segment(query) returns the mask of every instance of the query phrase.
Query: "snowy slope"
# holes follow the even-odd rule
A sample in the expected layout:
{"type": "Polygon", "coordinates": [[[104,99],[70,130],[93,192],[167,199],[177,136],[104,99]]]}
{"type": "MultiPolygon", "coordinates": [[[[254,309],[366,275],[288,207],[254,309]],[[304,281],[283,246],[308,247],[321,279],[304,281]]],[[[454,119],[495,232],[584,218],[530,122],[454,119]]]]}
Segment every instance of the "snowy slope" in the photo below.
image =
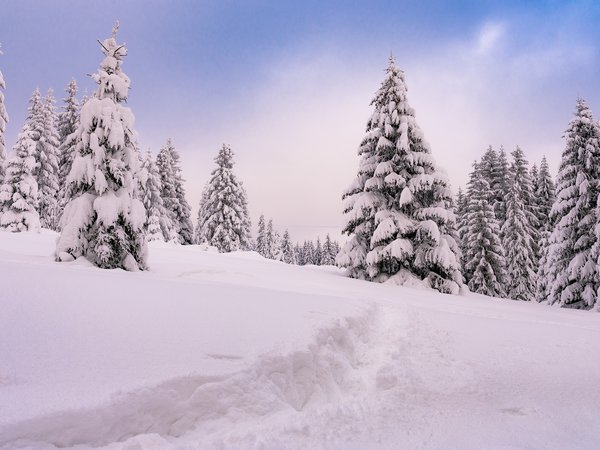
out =
{"type": "Polygon", "coordinates": [[[54,234],[0,234],[0,449],[30,448],[101,447],[112,449],[239,448],[597,448],[600,441],[600,314],[476,296],[459,297],[347,279],[334,268],[297,267],[266,260],[252,253],[219,254],[204,252],[193,246],[184,247],[155,244],[151,248],[151,272],[135,273],[95,269],[84,262],[53,263],[54,234]]]}

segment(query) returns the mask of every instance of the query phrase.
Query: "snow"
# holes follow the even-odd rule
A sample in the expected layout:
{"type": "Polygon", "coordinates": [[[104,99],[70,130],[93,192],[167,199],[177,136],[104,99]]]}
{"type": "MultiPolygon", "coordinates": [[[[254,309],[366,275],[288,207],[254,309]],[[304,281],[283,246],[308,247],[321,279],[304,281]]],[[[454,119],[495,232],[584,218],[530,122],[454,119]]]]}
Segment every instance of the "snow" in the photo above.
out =
{"type": "Polygon", "coordinates": [[[253,252],[212,253],[198,247],[151,242],[148,271],[100,270],[81,259],[59,264],[54,262],[56,234],[43,229],[41,233],[0,233],[0,446],[1,450],[71,448],[141,449],[272,448],[596,448],[599,441],[600,380],[600,317],[595,313],[473,295],[453,296],[440,294],[413,283],[418,289],[397,286],[398,279],[379,284],[346,278],[335,267],[299,267],[264,259],[253,252]]]}

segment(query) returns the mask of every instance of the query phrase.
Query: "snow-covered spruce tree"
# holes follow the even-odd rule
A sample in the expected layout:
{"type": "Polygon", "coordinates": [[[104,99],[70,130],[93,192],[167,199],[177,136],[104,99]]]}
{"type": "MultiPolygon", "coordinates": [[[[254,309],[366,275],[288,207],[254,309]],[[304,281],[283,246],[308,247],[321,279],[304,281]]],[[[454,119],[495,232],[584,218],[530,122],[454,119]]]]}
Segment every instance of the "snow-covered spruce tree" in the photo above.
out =
{"type": "Polygon", "coordinates": [[[267,243],[266,230],[265,219],[264,214],[261,214],[258,223],[257,235],[256,240],[255,251],[259,253],[262,257],[267,257],[267,243]]]}
{"type": "MultiPolygon", "coordinates": [[[[165,145],[160,150],[157,156],[156,163],[160,176],[162,189],[161,193],[165,208],[169,213],[171,221],[178,236],[178,239],[181,244],[193,244],[193,226],[191,220],[191,212],[190,207],[185,197],[185,190],[183,186],[184,181],[181,176],[181,169],[179,163],[180,157],[173,144],[169,138],[165,145]]],[[[167,241],[169,236],[164,236],[167,241]]]]}
{"type": "Polygon", "coordinates": [[[269,259],[274,259],[276,251],[275,233],[273,226],[273,220],[269,219],[266,227],[265,236],[265,257],[269,259]]]}
{"type": "Polygon", "coordinates": [[[61,213],[69,199],[65,197],[66,189],[67,185],[66,181],[72,165],[76,150],[77,142],[77,131],[79,127],[79,103],[76,97],[77,93],[77,86],[76,82],[73,78],[69,83],[66,89],[67,97],[63,99],[64,103],[62,111],[58,114],[58,138],[59,142],[58,155],[58,160],[59,170],[58,175],[59,187],[58,200],[61,213]]]}
{"type": "Polygon", "coordinates": [[[244,188],[233,172],[233,152],[229,146],[223,144],[215,160],[217,166],[212,172],[201,203],[198,227],[199,240],[215,247],[221,252],[229,252],[248,249],[249,239],[249,224],[246,195],[244,188]]]}
{"type": "Polygon", "coordinates": [[[551,219],[554,226],[549,239],[550,245],[547,264],[548,270],[547,279],[551,286],[548,303],[572,308],[589,309],[595,305],[597,294],[597,261],[592,254],[592,249],[597,240],[594,230],[598,220],[596,210],[600,173],[600,127],[592,116],[592,112],[581,97],[577,101],[575,117],[571,121],[565,133],[566,143],[558,173],[556,189],[556,198],[551,211],[551,219]]]}
{"type": "Polygon", "coordinates": [[[206,210],[205,206],[207,202],[209,184],[207,182],[203,188],[201,198],[199,204],[199,210],[198,210],[196,226],[194,229],[194,237],[193,239],[195,244],[205,244],[204,238],[202,234],[202,229],[201,225],[205,222],[206,217],[205,214],[206,210]]]}
{"type": "Polygon", "coordinates": [[[177,240],[177,236],[174,232],[169,216],[164,206],[161,194],[160,176],[156,165],[150,151],[148,151],[145,158],[142,163],[139,179],[141,185],[142,199],[146,212],[146,220],[147,240],[152,241],[156,240],[165,241],[165,235],[170,238],[166,240],[177,240]]]}
{"type": "Polygon", "coordinates": [[[293,246],[293,247],[295,263],[293,264],[300,265],[304,265],[304,257],[302,248],[298,242],[293,246]]]}
{"type": "Polygon", "coordinates": [[[536,286],[536,300],[540,302],[548,300],[550,285],[548,275],[549,274],[548,259],[550,231],[554,228],[551,219],[551,211],[555,198],[555,188],[545,156],[542,158],[537,178],[535,196],[537,220],[538,220],[538,234],[539,238],[538,253],[538,266],[536,286]]]}
{"type": "Polygon", "coordinates": [[[551,211],[555,198],[555,188],[553,180],[549,170],[548,164],[545,155],[542,159],[535,184],[534,202],[536,207],[535,210],[537,218],[538,231],[550,230],[550,219],[551,211]]]}
{"type": "Polygon", "coordinates": [[[323,254],[323,250],[322,245],[320,239],[320,237],[317,237],[317,239],[315,247],[315,251],[313,257],[313,263],[316,265],[322,265],[323,254]]]}
{"type": "Polygon", "coordinates": [[[461,253],[461,267],[464,267],[465,262],[464,258],[466,250],[466,234],[468,227],[468,200],[461,187],[459,188],[455,205],[455,213],[457,220],[457,226],[458,242],[461,253]]]}
{"type": "Polygon", "coordinates": [[[33,172],[36,164],[35,159],[35,150],[36,144],[29,129],[27,121],[18,137],[14,149],[14,154],[7,162],[4,183],[0,187],[0,229],[13,232],[30,231],[39,231],[40,227],[39,215],[37,211],[38,195],[38,188],[33,172]]]}
{"type": "Polygon", "coordinates": [[[282,261],[288,264],[296,264],[296,257],[294,249],[292,245],[290,235],[288,230],[286,229],[283,235],[281,242],[282,261]]]}
{"type": "Polygon", "coordinates": [[[42,227],[53,230],[57,230],[60,213],[58,203],[59,177],[58,148],[59,144],[57,128],[57,117],[54,105],[55,101],[52,89],[49,89],[44,101],[40,106],[40,120],[33,120],[32,129],[36,134],[36,168],[34,172],[38,184],[39,196],[38,210],[42,227]],[[42,128],[37,128],[35,124],[40,124],[42,128]]]}
{"type": "Polygon", "coordinates": [[[315,260],[314,256],[315,250],[316,250],[313,242],[311,241],[305,241],[303,245],[303,249],[302,249],[304,257],[304,265],[313,265],[315,264],[315,260]]]}
{"type": "Polygon", "coordinates": [[[530,174],[523,152],[518,148],[512,153],[513,161],[510,168],[509,191],[506,201],[506,219],[501,230],[503,248],[505,249],[507,279],[506,294],[510,299],[529,301],[534,300],[537,265],[536,255],[537,243],[537,231],[535,227],[537,221],[531,204],[532,198],[530,174]]]}
{"type": "MultiPolygon", "coordinates": [[[[0,70],[0,185],[2,185],[4,179],[5,173],[5,167],[7,155],[5,147],[5,138],[6,124],[8,123],[9,119],[5,106],[4,101],[4,95],[3,91],[6,87],[6,86],[2,72],[0,70]]],[[[0,44],[0,55],[2,55],[1,46],[0,44]]]]}
{"type": "Polygon", "coordinates": [[[321,260],[321,265],[335,265],[335,260],[336,254],[335,247],[333,243],[329,234],[327,234],[324,242],[322,251],[321,260]]]}
{"type": "Polygon", "coordinates": [[[347,200],[345,210],[348,222],[344,232],[349,235],[349,240],[337,259],[338,264],[349,269],[349,276],[383,282],[393,277],[401,283],[410,278],[417,277],[433,288],[446,293],[458,293],[462,282],[459,263],[459,250],[456,242],[455,217],[451,210],[452,194],[446,177],[438,171],[422,133],[415,120],[414,110],[408,105],[403,71],[396,67],[391,57],[385,80],[373,100],[374,112],[367,125],[367,132],[359,152],[362,158],[357,179],[345,196],[347,200]]]}
{"type": "Polygon", "coordinates": [[[504,254],[500,240],[500,230],[489,200],[489,192],[490,188],[487,181],[479,172],[476,164],[467,191],[468,204],[467,229],[465,233],[465,253],[464,257],[465,263],[464,270],[465,278],[468,282],[469,289],[473,292],[496,297],[502,297],[506,294],[504,287],[506,282],[505,261],[504,254]]]}
{"type": "Polygon", "coordinates": [[[127,53],[125,46],[116,43],[117,22],[111,37],[101,42],[102,52],[105,56],[98,71],[91,76],[98,85],[97,93],[81,107],[76,153],[67,181],[68,185],[67,195],[73,199],[67,204],[61,220],[62,231],[57,243],[56,256],[58,261],[68,261],[83,255],[100,268],[121,268],[132,271],[146,268],[147,247],[144,229],[146,213],[143,203],[139,198],[139,164],[140,156],[135,142],[134,125],[134,116],[131,110],[121,104],[128,99],[130,80],[121,69],[122,62],[127,53]]]}

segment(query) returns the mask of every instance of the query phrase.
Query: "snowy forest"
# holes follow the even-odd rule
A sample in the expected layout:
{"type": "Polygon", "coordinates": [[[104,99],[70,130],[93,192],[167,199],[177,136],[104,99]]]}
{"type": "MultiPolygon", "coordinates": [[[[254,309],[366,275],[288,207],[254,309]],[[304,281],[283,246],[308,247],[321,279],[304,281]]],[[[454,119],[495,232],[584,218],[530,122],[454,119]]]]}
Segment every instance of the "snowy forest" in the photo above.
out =
{"type": "Polygon", "coordinates": [[[82,256],[100,268],[121,268],[132,271],[147,269],[147,242],[158,241],[229,252],[253,250],[265,258],[300,265],[337,265],[345,269],[349,277],[376,282],[424,286],[450,295],[469,291],[489,296],[582,309],[597,309],[600,286],[600,125],[583,99],[577,99],[575,114],[565,131],[563,158],[556,178],[551,174],[546,158],[531,165],[521,147],[510,151],[490,146],[472,166],[467,187],[459,187],[456,196],[443,169],[438,167],[408,99],[405,75],[391,56],[383,82],[372,101],[373,111],[358,151],[360,160],[357,175],[343,196],[344,228],[343,246],[328,234],[316,241],[294,242],[287,229],[281,232],[261,214],[253,239],[249,200],[243,183],[235,174],[233,148],[224,144],[214,157],[214,168],[202,192],[195,226],[185,192],[181,161],[173,140],[167,138],[155,157],[150,150],[142,152],[137,142],[133,111],[126,106],[131,81],[121,67],[128,52],[125,46],[117,43],[118,24],[110,37],[99,43],[103,58],[96,73],[90,76],[99,86],[93,95],[79,99],[76,80],[68,82],[62,104],[57,107],[53,88],[44,95],[36,88],[29,101],[28,115],[9,156],[3,136],[9,119],[4,103],[5,82],[0,72],[0,228],[9,232],[52,230],[59,233],[55,253],[57,261],[72,261],[82,256]]]}

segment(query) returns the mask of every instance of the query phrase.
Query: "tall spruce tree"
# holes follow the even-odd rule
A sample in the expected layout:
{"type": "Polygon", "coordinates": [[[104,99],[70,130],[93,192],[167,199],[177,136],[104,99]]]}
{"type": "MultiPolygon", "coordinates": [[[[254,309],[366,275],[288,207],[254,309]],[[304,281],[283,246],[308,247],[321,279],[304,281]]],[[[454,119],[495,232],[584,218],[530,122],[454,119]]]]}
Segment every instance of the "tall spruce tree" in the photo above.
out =
{"type": "Polygon", "coordinates": [[[41,128],[32,128],[36,133],[36,169],[34,173],[37,180],[40,198],[38,209],[42,227],[54,230],[58,229],[58,221],[60,217],[60,212],[58,204],[59,179],[58,150],[59,145],[57,127],[57,117],[54,105],[55,101],[52,89],[49,90],[40,107],[39,112],[40,116],[39,120],[34,120],[33,123],[41,125],[41,128]]]}
{"type": "Polygon", "coordinates": [[[350,238],[337,260],[338,264],[349,269],[349,276],[383,282],[394,276],[401,283],[409,277],[418,277],[427,285],[442,292],[457,294],[462,283],[459,261],[459,251],[456,241],[455,216],[451,210],[452,194],[446,177],[438,171],[431,155],[431,151],[416,122],[414,110],[408,105],[404,72],[395,66],[394,58],[390,58],[385,80],[373,100],[374,112],[367,125],[367,132],[359,151],[361,161],[357,178],[345,195],[347,201],[345,209],[348,221],[344,231],[350,238]]]}
{"type": "Polygon", "coordinates": [[[169,213],[171,221],[178,236],[178,239],[181,244],[193,244],[193,226],[191,220],[191,209],[185,197],[185,191],[179,163],[180,157],[173,144],[169,138],[165,145],[159,151],[156,162],[160,176],[162,189],[161,193],[165,207],[169,213]]]}
{"type": "Polygon", "coordinates": [[[139,165],[140,157],[135,141],[133,112],[121,104],[128,99],[130,80],[120,68],[127,51],[124,45],[118,45],[116,39],[118,22],[111,36],[100,43],[104,56],[99,69],[92,77],[98,86],[95,96],[87,101],[81,109],[77,140],[76,154],[67,181],[69,185],[67,193],[72,199],[67,205],[61,219],[61,234],[57,243],[56,256],[59,261],[68,261],[82,255],[100,268],[121,268],[132,271],[146,268],[147,247],[144,226],[146,222],[146,211],[139,197],[139,165]]]}
{"type": "Polygon", "coordinates": [[[536,300],[540,302],[548,300],[550,285],[548,277],[549,272],[548,261],[549,243],[550,233],[553,228],[551,217],[551,211],[555,198],[555,188],[554,183],[550,174],[546,158],[543,156],[539,169],[536,184],[535,198],[539,240],[538,251],[538,266],[536,286],[536,300]]]}
{"type": "Polygon", "coordinates": [[[200,241],[205,242],[215,247],[221,252],[228,252],[248,249],[249,243],[249,216],[247,208],[247,196],[242,184],[233,172],[233,152],[229,146],[223,144],[215,160],[217,167],[213,170],[205,192],[205,199],[200,208],[203,212],[198,225],[200,241]]]}
{"type": "Polygon", "coordinates": [[[490,187],[488,182],[480,172],[477,163],[472,171],[467,193],[468,201],[467,229],[465,231],[465,261],[464,272],[470,291],[486,295],[500,297],[505,295],[504,287],[506,282],[505,261],[504,254],[500,240],[500,229],[489,198],[490,187]]]}
{"type": "MultiPolygon", "coordinates": [[[[5,175],[5,166],[6,162],[7,154],[5,147],[5,136],[6,126],[9,120],[9,117],[6,110],[4,100],[4,95],[3,90],[5,90],[6,86],[2,71],[0,71],[0,185],[2,185],[5,175]]],[[[1,46],[0,44],[0,55],[2,55],[1,46]]]]}
{"type": "Polygon", "coordinates": [[[593,119],[592,112],[584,100],[580,98],[577,102],[575,115],[569,124],[565,134],[566,144],[559,169],[556,190],[556,198],[552,208],[551,219],[554,225],[549,241],[550,245],[547,264],[548,268],[547,280],[551,287],[547,302],[565,307],[589,309],[596,303],[598,279],[597,270],[597,261],[592,254],[592,249],[597,240],[594,229],[598,220],[596,208],[600,175],[600,125],[593,119]]]}
{"type": "Polygon", "coordinates": [[[18,137],[14,149],[14,155],[7,161],[4,182],[0,187],[0,229],[13,232],[30,231],[39,231],[40,227],[39,215],[37,211],[38,195],[37,183],[33,174],[36,165],[35,156],[36,143],[29,128],[29,121],[27,121],[18,137]]]}
{"type": "Polygon", "coordinates": [[[507,279],[506,294],[510,299],[529,301],[534,300],[537,265],[537,231],[535,226],[537,222],[532,203],[533,198],[530,172],[527,167],[527,162],[521,149],[518,147],[512,152],[513,160],[510,168],[509,191],[506,202],[506,219],[501,229],[502,243],[506,253],[506,265],[507,279]]]}
{"type": "Polygon", "coordinates": [[[70,199],[66,197],[67,178],[70,171],[75,156],[77,144],[77,131],[79,127],[79,103],[76,97],[77,93],[77,86],[76,82],[73,78],[69,83],[66,89],[67,97],[63,99],[64,103],[63,108],[58,117],[58,138],[59,142],[58,155],[58,162],[59,168],[58,175],[59,187],[58,200],[61,213],[66,204],[70,199]]]}

